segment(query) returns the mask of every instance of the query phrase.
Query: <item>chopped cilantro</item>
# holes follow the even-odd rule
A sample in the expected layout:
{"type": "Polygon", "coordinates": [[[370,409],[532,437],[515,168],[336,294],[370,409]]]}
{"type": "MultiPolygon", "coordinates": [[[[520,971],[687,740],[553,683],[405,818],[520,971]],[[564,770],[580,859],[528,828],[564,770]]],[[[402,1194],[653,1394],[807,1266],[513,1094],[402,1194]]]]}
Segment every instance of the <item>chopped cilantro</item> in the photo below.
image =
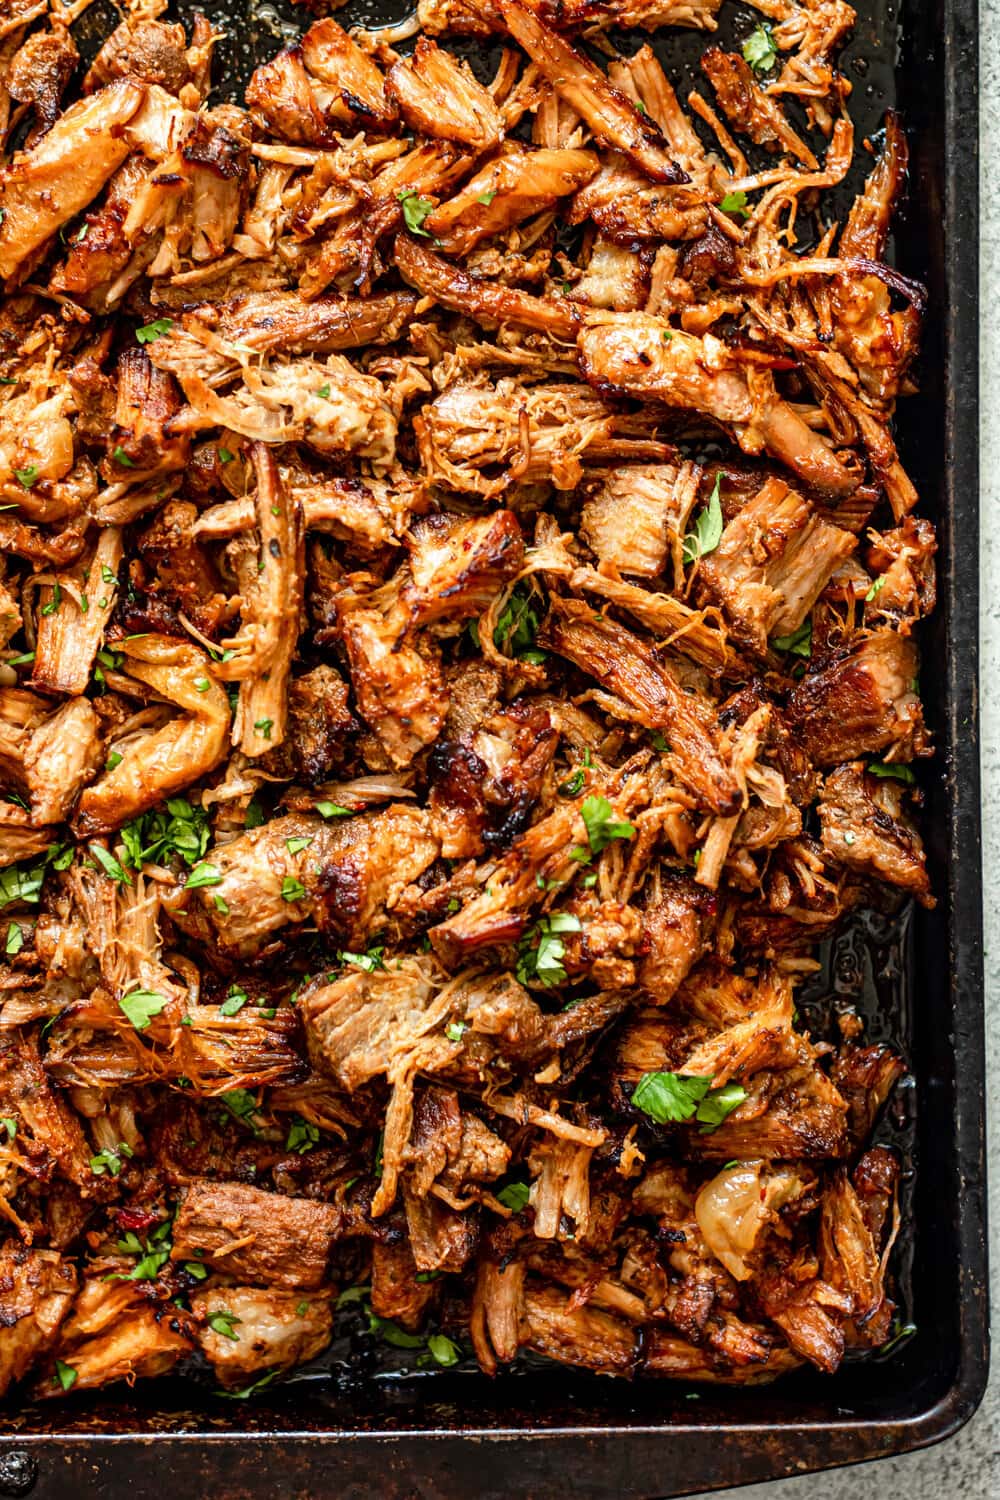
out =
{"type": "Polygon", "coordinates": [[[24,946],[24,936],[23,931],[19,923],[12,921],[8,926],[5,945],[5,952],[7,956],[16,956],[24,946]]]}
{"type": "Polygon", "coordinates": [[[352,810],[330,801],[322,801],[315,804],[316,811],[325,819],[329,819],[338,817],[353,816],[352,810]]]}
{"type": "Polygon", "coordinates": [[[496,1195],[499,1202],[516,1214],[521,1212],[528,1205],[530,1192],[529,1184],[521,1181],[513,1181],[500,1190],[496,1195]]]}
{"type": "Polygon", "coordinates": [[[714,551],[718,546],[723,533],[724,524],[720,498],[720,488],[721,474],[717,472],[712,492],[707,505],[699,514],[695,521],[694,529],[684,537],[683,556],[684,562],[689,564],[714,551]]]}
{"type": "Polygon", "coordinates": [[[161,993],[137,988],[118,999],[119,1007],[137,1031],[143,1031],[147,1029],[152,1019],[163,1011],[168,1003],[168,998],[161,993]]]}
{"type": "Polygon", "coordinates": [[[169,799],[165,808],[156,809],[124,825],[119,835],[125,850],[124,862],[136,870],[146,863],[160,863],[174,855],[190,866],[196,866],[206,852],[211,834],[209,821],[204,809],[182,797],[169,799]]]}
{"type": "Polygon", "coordinates": [[[600,852],[616,839],[633,839],[636,830],[631,823],[614,819],[611,805],[604,796],[589,796],[584,801],[581,808],[581,815],[586,828],[591,851],[595,854],[600,852]]]}
{"type": "Polygon", "coordinates": [[[559,934],[581,931],[581,923],[575,915],[562,911],[540,919],[522,940],[519,949],[516,970],[517,977],[523,984],[534,980],[547,987],[563,983],[567,977],[562,961],[566,950],[559,934]]]}
{"type": "Polygon", "coordinates": [[[428,232],[421,227],[424,221],[433,210],[434,206],[431,201],[418,195],[410,190],[403,190],[397,193],[397,198],[402,207],[405,224],[411,233],[425,237],[430,237],[428,232]]]}
{"type": "Polygon", "coordinates": [[[142,345],[153,342],[162,336],[169,334],[174,325],[172,318],[164,317],[153,321],[136,329],[135,335],[138,342],[142,345]]]}
{"type": "Polygon", "coordinates": [[[222,883],[222,875],[216,866],[206,861],[201,861],[192,868],[185,883],[185,889],[193,889],[214,886],[222,883]]]}
{"type": "Polygon", "coordinates": [[[742,49],[744,59],[754,72],[761,74],[771,70],[777,58],[777,49],[773,40],[772,29],[769,23],[765,22],[757,25],[745,42],[742,49]]]}
{"type": "Polygon", "coordinates": [[[131,884],[131,878],[120,862],[101,845],[97,843],[88,844],[89,851],[111,880],[119,884],[131,884]]]}
{"type": "Polygon", "coordinates": [[[527,584],[518,584],[511,593],[499,615],[494,631],[494,644],[500,652],[537,664],[545,659],[544,653],[535,649],[535,642],[541,622],[537,597],[527,584]]]}
{"type": "Polygon", "coordinates": [[[22,486],[26,490],[31,488],[37,478],[39,471],[38,465],[29,465],[21,469],[14,470],[15,477],[22,486]]]}
{"type": "Polygon", "coordinates": [[[337,956],[339,961],[369,972],[384,968],[384,945],[375,945],[365,952],[361,954],[345,951],[340,951],[337,956]]]}
{"type": "Polygon", "coordinates": [[[117,444],[113,451],[113,458],[120,466],[128,468],[135,468],[135,463],[127,454],[121,444],[117,444]]]}
{"type": "Polygon", "coordinates": [[[774,637],[771,644],[778,650],[793,655],[808,659],[811,655],[812,645],[812,621],[811,616],[806,618],[796,631],[780,637],[774,637]]]}
{"type": "Polygon", "coordinates": [[[55,1374],[53,1378],[54,1382],[59,1384],[64,1392],[68,1392],[77,1380],[77,1370],[61,1360],[55,1359],[55,1374]]]}
{"type": "Polygon", "coordinates": [[[297,1116],[290,1127],[286,1141],[286,1149],[302,1155],[312,1150],[320,1141],[319,1127],[297,1116]]]}
{"type": "Polygon", "coordinates": [[[282,882],[281,893],[282,899],[288,902],[294,902],[304,899],[307,893],[304,885],[296,878],[292,876],[285,876],[282,882]]]}
{"type": "Polygon", "coordinates": [[[233,983],[220,1006],[220,1014],[227,1016],[236,1015],[248,1002],[249,998],[245,990],[233,983]]]}
{"type": "Polygon", "coordinates": [[[209,1314],[207,1319],[208,1325],[215,1333],[234,1341],[238,1341],[240,1336],[235,1332],[235,1327],[244,1321],[227,1309],[219,1309],[209,1314]]]}
{"type": "Polygon", "coordinates": [[[122,1166],[122,1157],[132,1158],[134,1154],[133,1150],[126,1142],[120,1142],[116,1148],[104,1148],[89,1159],[90,1171],[96,1176],[101,1176],[108,1172],[112,1177],[117,1177],[120,1173],[122,1166]]]}
{"type": "Polygon", "coordinates": [[[722,199],[719,206],[723,211],[745,219],[750,218],[751,210],[747,208],[747,193],[743,190],[738,190],[726,194],[722,199]]]}
{"type": "Polygon", "coordinates": [[[868,764],[867,769],[870,774],[882,779],[894,779],[907,784],[915,784],[916,778],[914,773],[909,765],[874,761],[868,764]]]}

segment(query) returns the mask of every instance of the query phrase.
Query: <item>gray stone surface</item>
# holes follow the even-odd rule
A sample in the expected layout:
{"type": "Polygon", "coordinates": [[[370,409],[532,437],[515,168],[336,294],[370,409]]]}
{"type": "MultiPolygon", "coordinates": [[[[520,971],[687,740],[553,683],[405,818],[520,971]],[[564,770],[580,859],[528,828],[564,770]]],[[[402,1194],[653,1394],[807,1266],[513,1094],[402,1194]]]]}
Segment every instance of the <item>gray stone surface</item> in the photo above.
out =
{"type": "MultiPolygon", "coordinates": [[[[1000,696],[994,687],[1000,677],[1000,464],[997,460],[997,433],[1000,420],[1000,198],[997,193],[997,165],[1000,161],[1000,0],[981,0],[981,273],[982,281],[981,396],[982,478],[981,573],[981,698],[988,1058],[994,1338],[1000,1350],[1000,872],[1000,696]]],[[[985,1401],[970,1423],[952,1439],[924,1452],[813,1476],[716,1492],[716,1500],[883,1500],[886,1495],[903,1495],[908,1500],[1000,1500],[1000,1353],[985,1401]]]]}

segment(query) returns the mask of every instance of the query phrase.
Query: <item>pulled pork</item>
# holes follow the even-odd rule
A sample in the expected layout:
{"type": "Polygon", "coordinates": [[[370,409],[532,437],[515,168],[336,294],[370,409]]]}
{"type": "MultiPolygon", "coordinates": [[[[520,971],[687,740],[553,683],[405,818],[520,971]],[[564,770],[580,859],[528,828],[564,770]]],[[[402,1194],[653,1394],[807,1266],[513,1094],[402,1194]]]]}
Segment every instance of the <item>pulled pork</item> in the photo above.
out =
{"type": "Polygon", "coordinates": [[[0,533],[0,1393],[20,1384],[40,1396],[206,1367],[231,1395],[313,1359],[357,1325],[447,1366],[472,1353],[487,1373],[526,1351],[597,1373],[750,1384],[889,1340],[899,1162],[869,1135],[904,1065],[889,1044],[812,1030],[796,1006],[819,944],[859,905],[934,904],[919,827],[918,761],[932,753],[920,706],[917,624],[933,608],[935,538],[893,442],[892,417],[916,351],[923,292],[883,262],[907,146],[895,119],[843,225],[822,199],[852,165],[853,132],[835,52],[854,15],[842,1],[759,5],[772,22],[739,53],[713,44],[702,60],[711,95],[679,100],[650,43],[617,57],[614,28],[717,30],[719,0],[422,0],[412,25],[351,32],[324,14],[254,73],[242,103],[212,104],[213,27],[157,20],[161,5],[129,6],[69,100],[79,58],[67,24],[87,7],[42,2],[6,21],[0,212],[0,533]],[[456,33],[500,40],[494,77],[448,42],[456,33]]]}

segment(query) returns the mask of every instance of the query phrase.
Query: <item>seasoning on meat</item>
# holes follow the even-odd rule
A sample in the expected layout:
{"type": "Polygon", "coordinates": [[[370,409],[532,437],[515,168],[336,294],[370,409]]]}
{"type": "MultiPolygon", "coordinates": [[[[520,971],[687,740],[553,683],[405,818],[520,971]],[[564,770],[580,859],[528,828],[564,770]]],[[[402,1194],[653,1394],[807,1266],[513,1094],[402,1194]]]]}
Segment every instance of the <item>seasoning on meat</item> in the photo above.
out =
{"type": "Polygon", "coordinates": [[[206,1378],[241,1399],[361,1330],[420,1368],[474,1357],[490,1375],[525,1353],[596,1374],[750,1385],[885,1345],[894,1333],[900,1161],[869,1138],[905,1064],[852,1013],[808,1004],[819,945],[861,908],[935,902],[920,829],[920,763],[932,750],[920,703],[918,624],[934,607],[936,538],[892,437],[896,402],[911,390],[925,292],[884,262],[908,150],[891,115],[853,206],[839,219],[830,194],[859,162],[837,50],[855,18],[847,3],[771,6],[766,67],[713,44],[701,59],[706,85],[680,98],[669,73],[669,27],[716,32],[719,0],[425,0],[401,27],[366,33],[314,12],[233,102],[218,101],[210,20],[186,27],[135,5],[106,36],[79,85],[70,13],[53,1],[18,13],[5,27],[0,239],[0,1391],[51,1397],[169,1373],[206,1378]],[[454,38],[496,42],[494,70],[454,38]]]}

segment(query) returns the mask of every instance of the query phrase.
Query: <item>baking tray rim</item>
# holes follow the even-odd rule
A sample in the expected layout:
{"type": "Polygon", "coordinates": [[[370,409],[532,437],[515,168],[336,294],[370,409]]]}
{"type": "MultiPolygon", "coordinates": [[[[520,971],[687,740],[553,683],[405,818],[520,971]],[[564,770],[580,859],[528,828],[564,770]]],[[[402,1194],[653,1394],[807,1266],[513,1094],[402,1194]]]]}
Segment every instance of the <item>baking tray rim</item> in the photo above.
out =
{"type": "MultiPolygon", "coordinates": [[[[490,1444],[490,1456],[511,1478],[510,1494],[521,1493],[518,1450],[582,1445],[601,1471],[600,1450],[607,1448],[609,1495],[669,1493],[614,1484],[615,1465],[621,1479],[622,1447],[637,1456],[669,1444],[696,1465],[702,1447],[726,1448],[760,1438],[767,1449],[758,1462],[748,1461],[737,1479],[724,1473],[719,1483],[730,1485],[839,1466],[924,1448],[953,1436],[974,1414],[985,1392],[989,1373],[989,1319],[985,1145],[985,1068],[978,720],[978,522],[979,518],[978,281],[978,0],[941,0],[944,30],[942,199],[945,297],[940,312],[946,405],[942,526],[949,529],[951,566],[948,572],[943,750],[952,842],[944,863],[949,887],[944,893],[955,960],[950,972],[954,999],[955,1159],[959,1181],[957,1230],[960,1336],[955,1369],[948,1388],[925,1407],[895,1421],[837,1415],[777,1422],[732,1420],[720,1425],[667,1419],[662,1423],[521,1426],[445,1425],[261,1432],[236,1429],[110,1432],[90,1430],[10,1431],[0,1436],[0,1495],[28,1492],[8,1485],[7,1465],[16,1455],[62,1458],[53,1496],[71,1479],[107,1494],[108,1479],[122,1480],[127,1461],[148,1462],[152,1444],[168,1444],[174,1481],[206,1477],[215,1458],[237,1446],[247,1463],[266,1462],[308,1463],[369,1445],[418,1448],[426,1465],[414,1464],[410,1478],[438,1467],[463,1446],[490,1444]]],[[[679,1473],[671,1496],[705,1490],[704,1477],[690,1485],[679,1473]]]]}

